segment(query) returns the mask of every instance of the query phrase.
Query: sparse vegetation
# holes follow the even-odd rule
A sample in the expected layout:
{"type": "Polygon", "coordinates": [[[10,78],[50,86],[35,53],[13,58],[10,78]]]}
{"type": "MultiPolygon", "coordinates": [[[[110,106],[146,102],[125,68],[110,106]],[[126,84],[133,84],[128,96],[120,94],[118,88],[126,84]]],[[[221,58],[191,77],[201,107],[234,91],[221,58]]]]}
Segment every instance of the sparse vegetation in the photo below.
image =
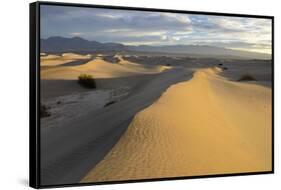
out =
{"type": "Polygon", "coordinates": [[[40,106],[40,116],[41,118],[45,117],[49,117],[51,115],[49,111],[47,110],[50,108],[45,105],[41,103],[40,106]]]}
{"type": "Polygon", "coordinates": [[[228,68],[226,67],[221,68],[224,70],[228,70],[228,68]]]}
{"type": "Polygon", "coordinates": [[[241,76],[237,81],[256,81],[256,80],[252,75],[248,74],[245,74],[241,76]]]}
{"type": "Polygon", "coordinates": [[[96,88],[96,85],[95,80],[92,75],[86,74],[81,74],[78,78],[78,83],[83,86],[87,88],[96,88]]]}
{"type": "Polygon", "coordinates": [[[217,65],[221,66],[224,64],[220,63],[217,65]]]}

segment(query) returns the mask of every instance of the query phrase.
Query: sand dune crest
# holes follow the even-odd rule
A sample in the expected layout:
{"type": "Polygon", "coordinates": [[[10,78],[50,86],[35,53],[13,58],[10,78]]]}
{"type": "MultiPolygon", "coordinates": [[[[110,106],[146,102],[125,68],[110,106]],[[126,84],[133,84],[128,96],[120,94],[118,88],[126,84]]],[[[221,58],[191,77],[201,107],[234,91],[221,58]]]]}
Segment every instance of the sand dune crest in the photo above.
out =
{"type": "Polygon", "coordinates": [[[77,66],[57,67],[45,69],[41,71],[41,79],[57,79],[72,80],[76,80],[81,73],[90,74],[97,78],[113,78],[131,76],[141,74],[155,74],[163,71],[169,68],[168,67],[162,66],[156,66],[146,67],[142,65],[122,60],[120,64],[110,63],[106,61],[99,57],[84,64],[82,64],[77,66]]]}
{"type": "Polygon", "coordinates": [[[156,178],[182,176],[189,176],[243,172],[270,171],[271,169],[271,89],[257,85],[229,81],[218,75],[221,69],[215,68],[213,69],[205,69],[195,72],[192,80],[171,86],[156,102],[136,115],[125,133],[114,147],[100,163],[85,176],[81,182],[107,181],[156,178]]]}

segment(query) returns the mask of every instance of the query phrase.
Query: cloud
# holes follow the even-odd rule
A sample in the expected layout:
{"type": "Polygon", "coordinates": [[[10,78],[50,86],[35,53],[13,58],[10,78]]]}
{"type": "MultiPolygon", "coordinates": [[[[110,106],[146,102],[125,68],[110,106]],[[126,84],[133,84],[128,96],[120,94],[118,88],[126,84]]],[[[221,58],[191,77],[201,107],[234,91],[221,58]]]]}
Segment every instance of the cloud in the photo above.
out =
{"type": "Polygon", "coordinates": [[[80,32],[73,32],[69,34],[72,36],[81,36],[85,34],[81,32],[80,32]]]}
{"type": "Polygon", "coordinates": [[[249,50],[271,52],[271,20],[267,19],[218,16],[213,16],[193,14],[185,14],[154,12],[148,12],[128,10],[103,9],[75,7],[55,6],[44,6],[41,7],[41,37],[60,36],[68,37],[75,36],[79,36],[91,40],[95,40],[103,42],[117,42],[127,44],[150,44],[154,45],[177,44],[205,44],[214,45],[231,48],[245,48],[249,50]]]}

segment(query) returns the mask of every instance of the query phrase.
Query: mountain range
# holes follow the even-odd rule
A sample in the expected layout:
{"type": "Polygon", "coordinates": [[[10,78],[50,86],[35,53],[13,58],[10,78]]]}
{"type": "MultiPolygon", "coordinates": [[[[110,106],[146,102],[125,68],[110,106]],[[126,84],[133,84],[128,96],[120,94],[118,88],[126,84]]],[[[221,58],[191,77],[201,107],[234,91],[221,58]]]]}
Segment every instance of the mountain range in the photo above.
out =
{"type": "Polygon", "coordinates": [[[170,45],[156,46],[144,45],[134,46],[124,45],[120,43],[102,43],[95,41],[91,41],[78,37],[68,38],[57,36],[53,37],[50,37],[46,39],[41,39],[41,52],[47,53],[54,52],[58,53],[65,52],[87,52],[110,51],[114,51],[121,52],[119,51],[142,52],[168,53],[183,54],[194,55],[209,56],[213,57],[218,56],[225,56],[250,59],[271,59],[271,55],[269,54],[260,53],[245,51],[229,49],[221,47],[210,46],[204,45],[170,45]]]}

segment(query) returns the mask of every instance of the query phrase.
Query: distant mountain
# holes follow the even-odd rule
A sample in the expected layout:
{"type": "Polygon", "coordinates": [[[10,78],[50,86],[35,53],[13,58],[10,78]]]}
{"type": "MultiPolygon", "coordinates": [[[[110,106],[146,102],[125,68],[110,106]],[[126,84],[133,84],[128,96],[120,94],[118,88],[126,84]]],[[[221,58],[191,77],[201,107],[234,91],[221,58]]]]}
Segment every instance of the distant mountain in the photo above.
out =
{"type": "Polygon", "coordinates": [[[138,46],[131,46],[131,50],[146,52],[161,52],[172,53],[197,55],[212,56],[222,56],[227,57],[227,56],[231,57],[255,59],[270,59],[271,55],[270,54],[266,54],[253,52],[236,50],[229,49],[221,47],[210,46],[204,45],[180,45],[160,46],[153,46],[142,45],[138,46]]]}
{"type": "Polygon", "coordinates": [[[177,45],[155,46],[142,45],[136,46],[128,46],[118,43],[102,43],[95,41],[89,41],[80,37],[67,38],[56,36],[58,37],[51,37],[47,39],[41,39],[41,52],[47,53],[50,52],[81,52],[86,51],[84,52],[107,51],[134,51],[141,52],[170,53],[183,54],[194,55],[211,56],[213,57],[218,56],[222,56],[226,57],[227,56],[232,57],[252,59],[270,59],[272,55],[268,54],[258,53],[246,51],[235,50],[219,47],[210,46],[204,45],[177,45]]]}
{"type": "Polygon", "coordinates": [[[92,51],[110,51],[118,49],[121,50],[125,48],[125,46],[121,44],[115,43],[102,43],[94,41],[89,41],[79,37],[67,38],[56,36],[57,37],[52,37],[45,39],[41,39],[41,52],[46,52],[44,53],[53,52],[71,52],[92,51]]]}

